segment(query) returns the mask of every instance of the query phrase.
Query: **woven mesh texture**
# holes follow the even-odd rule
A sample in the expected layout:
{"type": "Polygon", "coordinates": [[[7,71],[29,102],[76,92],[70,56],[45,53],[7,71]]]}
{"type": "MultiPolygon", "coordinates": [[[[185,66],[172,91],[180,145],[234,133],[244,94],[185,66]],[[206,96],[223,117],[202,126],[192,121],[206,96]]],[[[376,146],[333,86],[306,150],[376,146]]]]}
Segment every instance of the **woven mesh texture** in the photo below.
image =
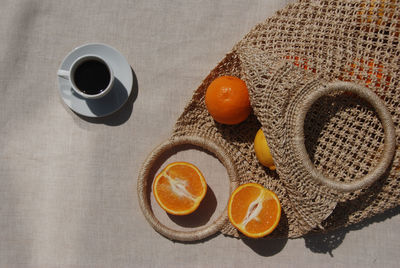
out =
{"type": "MultiPolygon", "coordinates": [[[[172,137],[192,135],[208,138],[221,145],[232,157],[239,175],[239,183],[256,182],[276,192],[281,201],[283,210],[281,221],[277,228],[270,236],[295,238],[312,231],[330,230],[356,223],[400,204],[400,152],[397,146],[393,163],[385,175],[372,185],[364,189],[348,193],[339,193],[310,179],[302,167],[302,160],[297,157],[291,141],[295,138],[292,130],[298,107],[305,96],[314,90],[334,81],[347,81],[367,87],[378,95],[384,102],[392,116],[396,131],[396,145],[400,143],[400,93],[399,89],[400,73],[400,2],[392,0],[382,1],[302,1],[289,5],[274,16],[255,26],[210,73],[196,91],[175,125],[172,137]],[[247,120],[233,127],[216,123],[207,112],[204,102],[205,90],[217,76],[232,75],[244,79],[249,89],[253,111],[247,120]],[[265,133],[277,167],[276,173],[258,164],[253,147],[254,135],[261,126],[265,133]]],[[[306,149],[315,167],[328,176],[342,182],[350,182],[367,174],[374,169],[382,155],[384,140],[382,124],[371,106],[350,92],[326,95],[313,104],[306,117],[304,128],[306,149]]],[[[228,235],[241,236],[234,227],[227,222],[221,232],[228,235]]]]}

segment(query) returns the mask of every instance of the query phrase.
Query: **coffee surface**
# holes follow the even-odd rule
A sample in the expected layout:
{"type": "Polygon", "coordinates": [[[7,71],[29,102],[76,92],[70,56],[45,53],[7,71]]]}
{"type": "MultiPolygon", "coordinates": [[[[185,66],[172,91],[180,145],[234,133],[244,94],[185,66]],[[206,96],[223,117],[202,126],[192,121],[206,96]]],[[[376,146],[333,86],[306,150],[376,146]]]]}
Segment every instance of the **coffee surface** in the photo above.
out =
{"type": "Polygon", "coordinates": [[[86,94],[93,95],[101,93],[105,89],[106,89],[109,84],[110,80],[110,73],[107,67],[104,63],[97,60],[88,60],[77,67],[74,77],[74,81],[78,89],[82,92],[86,94]]]}

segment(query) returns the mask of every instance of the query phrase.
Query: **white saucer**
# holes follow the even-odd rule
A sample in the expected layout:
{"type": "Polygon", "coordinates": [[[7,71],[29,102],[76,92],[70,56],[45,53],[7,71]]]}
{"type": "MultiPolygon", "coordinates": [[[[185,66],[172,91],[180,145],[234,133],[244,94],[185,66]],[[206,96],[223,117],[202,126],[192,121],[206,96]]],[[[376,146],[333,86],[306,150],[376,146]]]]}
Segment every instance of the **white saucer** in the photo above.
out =
{"type": "Polygon", "coordinates": [[[110,65],[113,70],[115,78],[114,85],[110,92],[105,96],[99,99],[85,99],[73,91],[68,80],[58,76],[59,91],[63,100],[69,108],[78,114],[88,117],[101,117],[109,115],[116,111],[124,105],[132,91],[133,80],[133,76],[131,68],[124,56],[117,50],[105,44],[87,44],[76,48],[68,54],[60,65],[59,69],[68,70],[71,64],[78,58],[86,54],[97,55],[105,59],[110,65]]]}

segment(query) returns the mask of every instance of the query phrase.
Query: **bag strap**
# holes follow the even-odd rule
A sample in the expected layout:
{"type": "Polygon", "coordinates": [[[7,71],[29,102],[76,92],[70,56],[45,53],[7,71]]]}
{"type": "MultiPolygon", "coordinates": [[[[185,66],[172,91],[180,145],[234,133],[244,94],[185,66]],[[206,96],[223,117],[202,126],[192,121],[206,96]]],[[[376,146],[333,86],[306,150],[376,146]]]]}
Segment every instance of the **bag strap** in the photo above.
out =
{"type": "Polygon", "coordinates": [[[151,209],[150,200],[150,188],[154,178],[150,177],[152,168],[155,164],[157,160],[167,152],[180,145],[194,145],[207,150],[215,155],[220,160],[227,170],[230,182],[230,195],[238,185],[238,177],[237,172],[232,160],[222,147],[208,139],[196,136],[183,136],[169,139],[161,144],[152,151],[144,162],[139,173],[137,188],[140,207],[146,219],[153,228],[158,232],[171,240],[188,241],[193,241],[200,240],[212,235],[221,230],[228,219],[227,206],[218,218],[211,224],[192,231],[180,231],[172,229],[159,222],[151,209]]]}
{"type": "Polygon", "coordinates": [[[384,174],[391,163],[395,152],[396,141],[395,140],[395,130],[391,115],[384,103],[377,95],[367,88],[353,83],[345,82],[335,82],[319,88],[306,96],[300,107],[300,111],[296,119],[295,124],[294,133],[295,137],[294,141],[296,150],[303,162],[305,168],[309,173],[313,179],[322,184],[341,192],[349,192],[358,190],[367,187],[377,180],[384,174]],[[383,155],[375,169],[365,176],[350,183],[341,182],[330,179],[317,170],[310,159],[305,146],[304,123],[307,113],[316,100],[325,95],[335,91],[344,91],[351,92],[364,99],[374,107],[378,116],[382,123],[384,131],[384,146],[383,155]]]}

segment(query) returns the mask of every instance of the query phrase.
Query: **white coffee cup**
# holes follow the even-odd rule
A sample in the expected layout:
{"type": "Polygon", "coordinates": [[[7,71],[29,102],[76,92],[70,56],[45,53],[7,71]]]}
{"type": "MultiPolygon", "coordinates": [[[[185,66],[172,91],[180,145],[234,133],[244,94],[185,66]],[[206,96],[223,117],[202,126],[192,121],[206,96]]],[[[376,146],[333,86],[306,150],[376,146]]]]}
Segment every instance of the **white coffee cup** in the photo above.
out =
{"type": "Polygon", "coordinates": [[[95,99],[103,97],[111,91],[114,83],[114,74],[112,69],[108,63],[100,56],[88,54],[80,57],[73,62],[68,70],[58,70],[57,75],[69,80],[72,89],[78,94],[84,98],[89,99],[95,99]]]}

